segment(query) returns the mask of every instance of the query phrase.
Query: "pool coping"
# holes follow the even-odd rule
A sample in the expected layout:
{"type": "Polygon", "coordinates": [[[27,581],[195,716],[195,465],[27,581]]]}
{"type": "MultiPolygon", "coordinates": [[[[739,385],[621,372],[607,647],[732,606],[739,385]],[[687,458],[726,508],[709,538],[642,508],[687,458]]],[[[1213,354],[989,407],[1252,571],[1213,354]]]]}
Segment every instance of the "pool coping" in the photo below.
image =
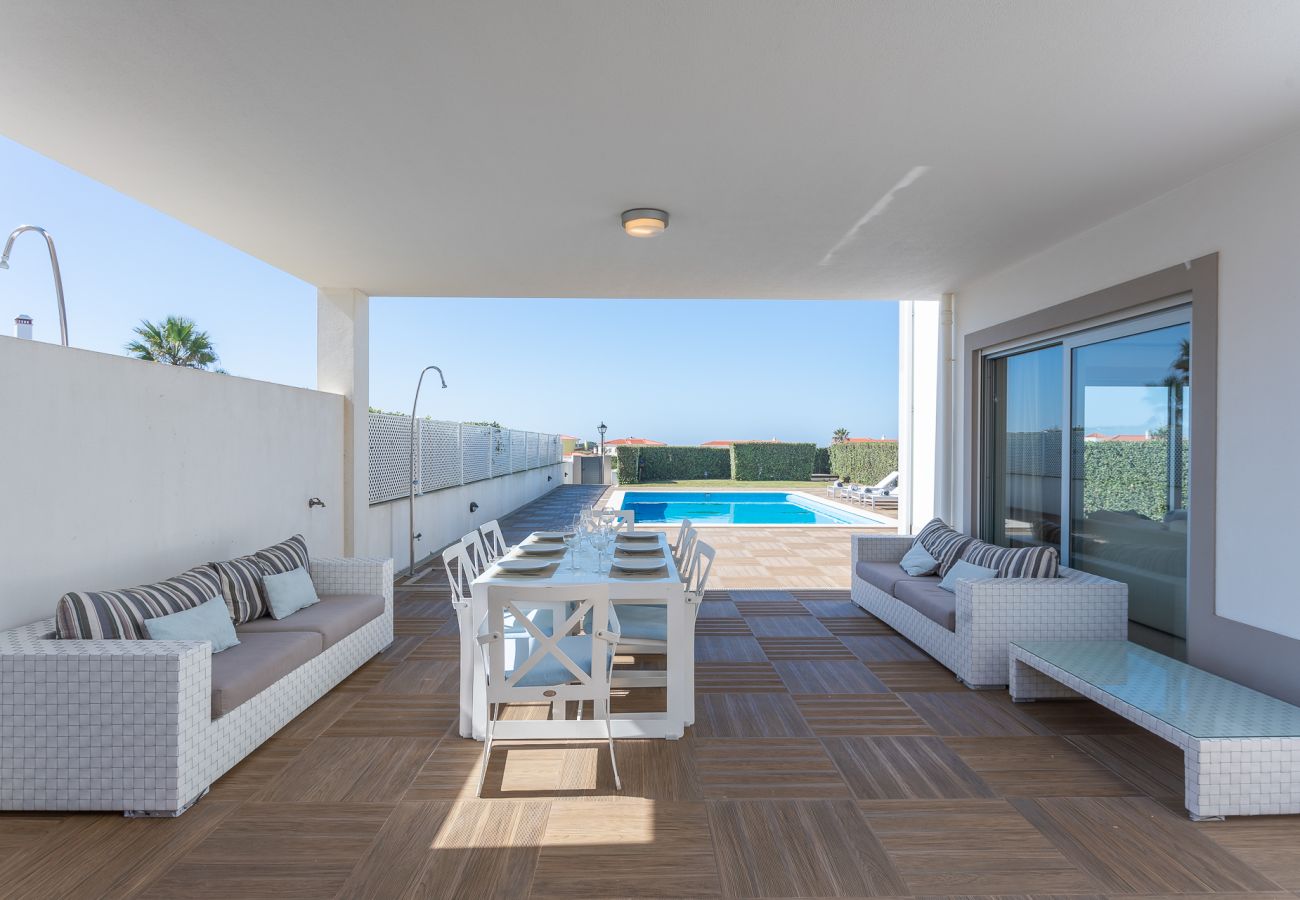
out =
{"type": "MultiPolygon", "coordinates": [[[[805,528],[828,529],[898,529],[897,520],[875,523],[736,523],[692,522],[694,528],[767,528],[790,529],[805,528]]],[[[717,493],[781,493],[800,496],[806,499],[829,506],[825,500],[807,492],[798,490],[760,489],[728,489],[717,493]]],[[[602,509],[620,510],[625,494],[629,491],[637,492],[637,487],[616,487],[607,497],[602,509]]],[[[681,524],[676,522],[646,522],[644,526],[672,528],[681,524]]],[[[687,490],[683,489],[681,493],[710,493],[696,489],[687,490]]],[[[654,492],[647,488],[644,492],[654,492]]],[[[674,492],[670,489],[662,492],[674,492]]]]}

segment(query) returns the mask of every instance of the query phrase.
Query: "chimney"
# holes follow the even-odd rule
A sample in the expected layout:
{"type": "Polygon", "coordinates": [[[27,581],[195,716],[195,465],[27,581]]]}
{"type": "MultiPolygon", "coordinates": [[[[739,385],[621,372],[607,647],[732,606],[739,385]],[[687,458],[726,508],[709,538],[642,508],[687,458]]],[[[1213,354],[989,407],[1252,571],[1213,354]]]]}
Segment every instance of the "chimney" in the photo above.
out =
{"type": "Polygon", "coordinates": [[[33,320],[28,314],[21,314],[14,319],[14,337],[26,340],[33,340],[33,320]]]}

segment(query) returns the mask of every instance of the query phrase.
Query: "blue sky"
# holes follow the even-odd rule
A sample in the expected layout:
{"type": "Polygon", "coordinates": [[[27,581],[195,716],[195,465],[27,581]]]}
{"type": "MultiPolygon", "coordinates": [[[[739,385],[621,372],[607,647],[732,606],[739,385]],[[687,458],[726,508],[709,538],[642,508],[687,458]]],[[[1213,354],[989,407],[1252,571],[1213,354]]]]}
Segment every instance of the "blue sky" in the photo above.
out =
{"type": "MultiPolygon", "coordinates": [[[[499,421],[508,426],[595,438],[595,425],[602,419],[610,426],[609,437],[635,435],[688,444],[717,439],[772,438],[826,442],[834,427],[847,427],[854,436],[897,436],[897,308],[893,302],[846,302],[417,299],[373,298],[371,308],[371,405],[406,410],[421,366],[438,363],[448,375],[449,390],[428,394],[421,411],[438,418],[499,421]]],[[[304,387],[315,387],[315,288],[8,140],[0,137],[0,237],[19,224],[40,224],[54,235],[61,258],[72,346],[119,354],[138,321],[178,314],[193,318],[212,336],[224,368],[236,375],[304,387]]],[[[44,243],[35,235],[23,235],[15,245],[9,272],[0,272],[0,322],[6,335],[19,312],[35,317],[37,340],[58,341],[57,317],[44,243]]]]}

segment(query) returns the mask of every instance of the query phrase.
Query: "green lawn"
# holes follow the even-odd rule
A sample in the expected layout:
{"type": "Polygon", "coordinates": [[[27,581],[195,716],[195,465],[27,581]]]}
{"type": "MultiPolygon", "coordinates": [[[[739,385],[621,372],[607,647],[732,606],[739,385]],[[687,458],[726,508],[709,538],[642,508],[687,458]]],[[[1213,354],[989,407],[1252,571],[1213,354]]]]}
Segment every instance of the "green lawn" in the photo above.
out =
{"type": "Polygon", "coordinates": [[[726,479],[701,479],[690,480],[639,482],[635,484],[617,486],[629,490],[638,490],[652,488],[659,490],[720,490],[725,489],[762,491],[767,490],[802,490],[817,493],[824,493],[829,482],[801,481],[741,481],[726,479]]]}

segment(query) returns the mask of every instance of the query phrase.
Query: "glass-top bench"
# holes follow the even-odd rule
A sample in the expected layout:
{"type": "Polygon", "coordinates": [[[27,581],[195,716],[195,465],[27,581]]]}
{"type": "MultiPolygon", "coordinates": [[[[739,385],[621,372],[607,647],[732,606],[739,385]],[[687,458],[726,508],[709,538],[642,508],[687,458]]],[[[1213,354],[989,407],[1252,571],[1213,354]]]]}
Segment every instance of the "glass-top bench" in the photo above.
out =
{"type": "Polygon", "coordinates": [[[1194,820],[1232,815],[1300,813],[1300,708],[1127,641],[1025,641],[1010,643],[1010,691],[1014,701],[1083,695],[1182,749],[1185,757],[1185,805],[1194,820]]]}

